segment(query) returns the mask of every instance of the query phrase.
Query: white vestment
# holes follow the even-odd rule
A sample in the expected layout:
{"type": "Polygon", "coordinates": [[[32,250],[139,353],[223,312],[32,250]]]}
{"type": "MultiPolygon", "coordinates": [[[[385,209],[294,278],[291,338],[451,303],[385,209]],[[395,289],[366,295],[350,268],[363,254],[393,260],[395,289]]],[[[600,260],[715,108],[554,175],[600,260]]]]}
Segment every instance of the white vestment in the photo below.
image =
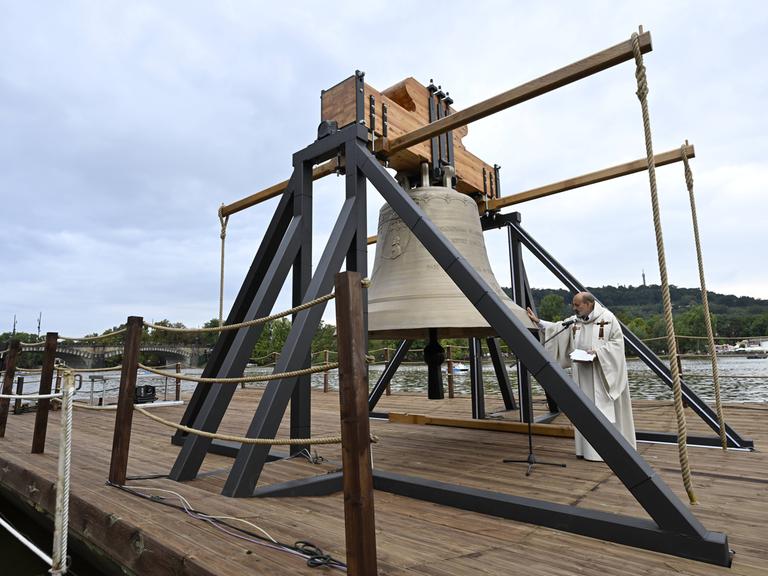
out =
{"type": "MultiPolygon", "coordinates": [[[[545,345],[546,349],[553,354],[563,368],[572,367],[572,377],[581,389],[594,403],[607,419],[613,423],[631,445],[636,448],[635,433],[629,389],[623,335],[618,319],[609,311],[596,302],[594,309],[586,319],[573,316],[566,320],[575,320],[574,324],[552,338],[563,327],[561,322],[553,323],[542,321],[545,341],[551,338],[545,345]],[[570,353],[576,349],[593,351],[596,356],[592,362],[571,362],[570,353]]],[[[575,429],[576,455],[592,461],[602,461],[601,457],[579,432],[575,429]]]]}

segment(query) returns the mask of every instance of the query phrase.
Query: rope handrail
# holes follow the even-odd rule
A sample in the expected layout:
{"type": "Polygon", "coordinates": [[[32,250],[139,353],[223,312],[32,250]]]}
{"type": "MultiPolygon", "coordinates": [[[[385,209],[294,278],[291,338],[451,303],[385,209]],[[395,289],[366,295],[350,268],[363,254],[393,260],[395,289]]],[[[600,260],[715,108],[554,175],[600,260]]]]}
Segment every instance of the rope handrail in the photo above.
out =
{"type": "MultiPolygon", "coordinates": [[[[159,417],[150,413],[134,404],[134,410],[148,418],[166,426],[188,433],[208,438],[256,445],[310,445],[333,444],[339,444],[343,441],[341,435],[337,436],[281,439],[277,438],[252,438],[225,434],[213,433],[188,427],[159,417]]],[[[378,437],[371,435],[369,440],[373,443],[378,443],[378,437]]]]}
{"type": "Polygon", "coordinates": [[[65,336],[59,336],[58,339],[61,340],[84,341],[92,341],[104,339],[127,332],[127,328],[123,328],[111,332],[100,335],[94,336],[73,337],[65,336]]]}
{"type": "Polygon", "coordinates": [[[140,368],[161,376],[202,383],[237,384],[251,382],[265,382],[289,378],[331,370],[340,367],[338,362],[318,365],[309,368],[287,372],[229,378],[219,378],[199,377],[182,373],[175,373],[160,371],[139,363],[140,368]]]}
{"type": "Polygon", "coordinates": [[[55,367],[56,372],[71,371],[74,373],[91,372],[107,372],[118,371],[122,369],[122,364],[114,367],[90,368],[79,368],[59,367],[60,366],[55,367]]]}
{"type": "Polygon", "coordinates": [[[272,315],[244,322],[213,327],[203,328],[179,328],[160,325],[144,321],[143,324],[148,327],[154,329],[172,332],[197,333],[205,333],[226,331],[239,329],[258,325],[293,314],[330,300],[335,298],[335,294],[331,293],[286,310],[272,315]]]}
{"type": "Polygon", "coordinates": [[[667,347],[671,358],[670,367],[673,384],[673,394],[678,436],[678,451],[682,474],[683,483],[691,504],[696,504],[696,497],[693,488],[687,450],[687,432],[682,397],[681,381],[677,359],[677,344],[675,336],[670,293],[660,215],[648,101],[647,97],[649,92],[645,68],[638,33],[632,33],[631,40],[636,66],[637,96],[640,102],[643,122],[654,227],[662,292],[662,298],[667,337],[667,347]]]}
{"type": "Polygon", "coordinates": [[[18,400],[31,399],[36,399],[40,400],[45,399],[54,399],[61,398],[63,394],[60,391],[59,393],[43,394],[0,394],[0,399],[18,400]]]}

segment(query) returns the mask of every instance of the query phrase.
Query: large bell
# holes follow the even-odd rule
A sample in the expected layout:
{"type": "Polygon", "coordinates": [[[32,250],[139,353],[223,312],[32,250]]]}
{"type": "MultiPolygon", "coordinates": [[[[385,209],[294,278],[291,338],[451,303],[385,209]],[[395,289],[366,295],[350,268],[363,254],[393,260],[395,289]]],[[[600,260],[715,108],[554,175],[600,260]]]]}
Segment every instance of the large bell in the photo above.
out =
{"type": "MultiPolygon", "coordinates": [[[[375,259],[368,292],[369,334],[371,338],[412,339],[429,339],[440,338],[494,336],[493,330],[411,231],[387,204],[380,209],[375,259]]],[[[517,305],[504,293],[492,272],[485,246],[476,203],[471,197],[446,187],[420,187],[412,189],[407,193],[441,231],[525,326],[533,327],[525,311],[517,305]]]]}

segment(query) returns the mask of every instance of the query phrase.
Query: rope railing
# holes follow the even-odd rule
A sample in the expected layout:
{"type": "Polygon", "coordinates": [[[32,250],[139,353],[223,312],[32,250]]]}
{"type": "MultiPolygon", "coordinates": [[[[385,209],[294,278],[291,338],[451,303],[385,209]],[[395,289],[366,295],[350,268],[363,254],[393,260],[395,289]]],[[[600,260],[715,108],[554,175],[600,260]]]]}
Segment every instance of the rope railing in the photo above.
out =
{"type": "Polygon", "coordinates": [[[182,373],[169,372],[161,371],[139,363],[139,368],[161,376],[200,383],[238,384],[252,382],[265,382],[296,377],[304,375],[328,371],[339,367],[339,363],[329,363],[314,366],[304,369],[280,373],[264,374],[230,378],[206,377],[200,377],[182,373]]]}
{"type": "Polygon", "coordinates": [[[691,504],[696,504],[696,497],[693,488],[687,449],[687,433],[679,368],[677,364],[677,346],[675,336],[670,293],[660,215],[648,101],[647,97],[649,92],[645,68],[638,33],[633,33],[631,37],[633,51],[636,64],[637,96],[640,102],[643,122],[653,217],[662,292],[662,299],[667,336],[667,346],[671,357],[670,368],[673,384],[673,393],[678,435],[678,450],[683,482],[691,504]]]}
{"type": "Polygon", "coordinates": [[[233,330],[260,325],[301,311],[307,309],[335,298],[334,294],[330,293],[284,311],[268,316],[244,322],[224,325],[216,327],[200,328],[179,328],[160,325],[145,321],[142,323],[146,326],[153,329],[172,332],[195,333],[206,333],[233,330]]]}
{"type": "MultiPolygon", "coordinates": [[[[144,409],[134,405],[134,410],[146,417],[156,422],[183,432],[208,438],[254,445],[310,445],[333,444],[339,444],[343,441],[341,435],[324,437],[296,438],[255,438],[209,432],[188,427],[159,417],[150,413],[144,409]]],[[[379,442],[378,437],[371,435],[369,440],[373,443],[379,442]]]]}

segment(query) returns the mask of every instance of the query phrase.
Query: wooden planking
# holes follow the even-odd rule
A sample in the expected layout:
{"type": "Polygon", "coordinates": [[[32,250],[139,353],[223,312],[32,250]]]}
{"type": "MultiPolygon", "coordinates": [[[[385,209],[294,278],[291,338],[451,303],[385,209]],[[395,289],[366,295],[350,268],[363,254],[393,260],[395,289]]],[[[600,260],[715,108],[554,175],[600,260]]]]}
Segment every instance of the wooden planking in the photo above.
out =
{"type": "MultiPolygon", "coordinates": [[[[378,118],[383,102],[388,106],[388,138],[399,137],[424,126],[429,122],[427,105],[429,93],[425,87],[412,78],[408,78],[381,93],[366,83],[364,88],[365,116],[366,126],[369,122],[368,105],[370,96],[374,96],[378,118]],[[390,96],[398,99],[413,110],[407,109],[390,96]]],[[[472,154],[463,146],[462,139],[467,132],[466,127],[454,131],[453,138],[457,183],[456,188],[460,193],[483,193],[483,169],[489,174],[493,174],[493,167],[472,154]]],[[[340,128],[355,122],[355,77],[353,76],[323,92],[321,98],[321,120],[336,121],[340,128]]],[[[409,149],[404,149],[388,157],[389,167],[401,172],[418,174],[421,162],[431,162],[431,148],[429,142],[423,142],[409,149]]],[[[377,119],[377,134],[381,127],[381,120],[377,119]]]]}
{"type": "MultiPolygon", "coordinates": [[[[761,537],[768,511],[768,457],[763,454],[691,448],[694,485],[701,501],[694,511],[708,529],[726,532],[736,555],[732,570],[713,566],[377,492],[376,519],[379,574],[507,574],[524,565],[528,574],[555,575],[604,572],[606,576],[624,574],[757,575],[768,563],[761,537]]],[[[105,486],[114,413],[77,411],[75,418],[72,531],[96,540],[95,532],[103,528],[107,537],[96,546],[112,546],[110,553],[138,573],[219,573],[317,574],[300,559],[230,538],[174,510],[141,500],[105,486]],[[119,517],[118,532],[110,532],[109,515],[119,517]],[[163,554],[163,560],[154,569],[149,560],[163,554]],[[135,553],[141,542],[145,552],[135,553]]],[[[374,419],[370,429],[382,440],[373,447],[375,467],[526,496],[638,516],[644,513],[605,465],[575,460],[572,439],[534,437],[536,454],[543,460],[566,462],[567,469],[535,468],[531,478],[524,477],[525,466],[500,463],[502,457],[526,457],[528,440],[520,434],[433,426],[398,426],[374,419]]],[[[151,485],[181,492],[196,507],[207,512],[248,518],[285,542],[306,538],[342,559],[344,555],[343,501],[340,494],[321,498],[274,499],[228,499],[218,495],[233,460],[210,454],[203,463],[203,476],[189,483],[175,483],[168,480],[129,481],[129,485],[151,485]]],[[[0,484],[13,486],[25,500],[38,493],[41,509],[54,505],[53,490],[41,480],[55,477],[57,435],[51,433],[49,454],[28,455],[28,443],[35,417],[26,414],[9,418],[7,437],[0,442],[0,484]]],[[[128,475],[168,472],[179,449],[168,444],[169,430],[142,417],[134,420],[128,475]]],[[[417,395],[397,393],[381,398],[379,408],[391,412],[417,412],[437,418],[465,419],[471,410],[468,397],[431,401],[417,395]]],[[[316,448],[327,461],[317,465],[297,459],[266,465],[260,485],[337,469],[342,455],[337,445],[316,448]]],[[[768,406],[728,405],[725,418],[743,435],[753,437],[759,448],[768,442],[768,406]]],[[[639,450],[677,495],[684,497],[675,446],[640,444],[639,450]]],[[[228,432],[241,433],[246,429],[262,388],[239,389],[221,427],[228,432]]],[[[339,429],[338,394],[313,393],[313,433],[336,434],[339,429]]],[[[642,429],[674,430],[674,415],[670,402],[635,402],[636,423],[642,429]]],[[[501,397],[488,396],[488,408],[515,421],[516,413],[504,413],[501,397]]],[[[183,406],[156,409],[162,417],[179,419],[183,406]]],[[[691,415],[689,429],[705,431],[691,415]]],[[[51,413],[51,426],[56,428],[59,413],[51,413]]],[[[278,433],[287,436],[287,422],[278,433]]],[[[536,399],[538,413],[545,404],[536,399]]],[[[555,422],[568,424],[561,415],[555,422]]]]}

